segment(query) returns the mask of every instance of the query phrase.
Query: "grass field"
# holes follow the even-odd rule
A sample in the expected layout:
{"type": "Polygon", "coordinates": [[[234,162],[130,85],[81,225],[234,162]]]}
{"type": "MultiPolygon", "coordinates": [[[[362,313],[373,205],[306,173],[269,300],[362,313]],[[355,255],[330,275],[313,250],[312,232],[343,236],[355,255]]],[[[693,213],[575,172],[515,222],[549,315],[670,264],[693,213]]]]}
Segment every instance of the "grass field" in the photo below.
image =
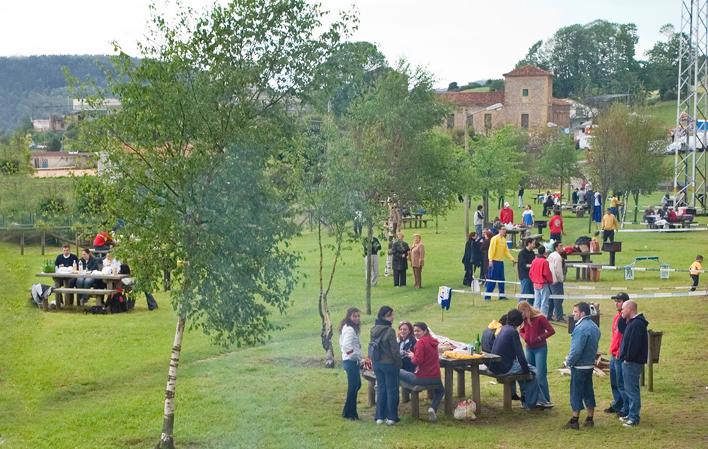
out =
{"type": "MultiPolygon", "coordinates": [[[[217,348],[197,331],[185,335],[177,385],[176,440],[180,448],[582,448],[708,448],[708,351],[705,347],[708,314],[705,297],[638,300],[653,330],[665,331],[660,362],[655,368],[655,392],[642,391],[642,425],[625,430],[614,417],[599,413],[594,430],[561,431],[569,415],[568,394],[569,379],[554,372],[568,351],[569,337],[561,325],[549,342],[549,380],[554,409],[542,412],[525,412],[515,403],[512,413],[502,411],[502,388],[482,378],[483,413],[476,422],[460,423],[446,417],[435,424],[410,419],[408,405],[401,405],[402,423],[392,428],[374,425],[363,390],[359,398],[360,423],[340,418],[347,380],[339,365],[333,370],[322,368],[318,331],[315,236],[305,232],[294,244],[304,257],[301,270],[309,276],[293,295],[293,305],[286,316],[274,318],[286,328],[275,334],[268,344],[252,348],[217,348]]],[[[34,247],[22,258],[17,245],[0,242],[0,448],[151,448],[159,438],[168,358],[176,320],[165,293],[157,294],[161,308],[149,313],[142,298],[133,313],[103,316],[66,312],[44,313],[27,305],[27,291],[44,259],[34,247]]],[[[385,303],[396,309],[396,320],[426,321],[434,331],[462,341],[471,341],[487,324],[513,306],[513,301],[485,303],[468,295],[456,295],[443,321],[435,299],[438,285],[461,287],[463,245],[462,212],[459,208],[440,221],[440,233],[436,235],[433,225],[421,231],[427,254],[422,290],[392,288],[391,278],[382,277],[373,291],[374,310],[385,303]]],[[[636,255],[659,255],[673,267],[686,269],[698,252],[708,253],[708,234],[618,234],[625,250],[617,256],[619,265],[631,262],[636,255]]],[[[364,291],[361,252],[355,244],[338,272],[331,296],[333,318],[339,320],[348,306],[363,307],[364,291]]],[[[620,272],[603,272],[599,288],[628,285],[633,288],[689,285],[687,273],[672,273],[669,281],[660,281],[657,273],[638,273],[635,281],[624,281],[620,272]]],[[[612,314],[612,301],[601,300],[601,350],[608,350],[612,314]]],[[[569,242],[587,233],[587,219],[566,218],[569,242]]],[[[610,404],[609,379],[594,377],[599,409],[610,404]]],[[[364,345],[374,319],[366,316],[363,325],[364,345]]],[[[506,279],[517,279],[508,265],[506,279]]],[[[594,260],[607,262],[607,254],[594,260]]]]}

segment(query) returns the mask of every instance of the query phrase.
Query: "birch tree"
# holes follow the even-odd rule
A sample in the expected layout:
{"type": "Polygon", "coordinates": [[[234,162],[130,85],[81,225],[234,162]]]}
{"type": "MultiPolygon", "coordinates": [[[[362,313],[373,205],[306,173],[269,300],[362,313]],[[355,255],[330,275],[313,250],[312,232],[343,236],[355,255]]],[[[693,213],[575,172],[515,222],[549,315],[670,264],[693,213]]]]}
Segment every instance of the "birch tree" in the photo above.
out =
{"type": "Polygon", "coordinates": [[[120,111],[89,121],[91,142],[107,154],[107,173],[101,177],[113,191],[109,199],[126,223],[117,256],[131,258],[133,271],[140,282],[148,282],[165,263],[173,263],[171,302],[178,316],[164,400],[164,422],[157,448],[174,448],[174,423],[177,370],[182,353],[184,328],[201,329],[221,345],[262,343],[276,328],[270,318],[273,313],[285,313],[296,278],[295,269],[298,257],[286,244],[296,231],[291,215],[292,198],[282,166],[298,142],[290,113],[312,79],[315,69],[327,59],[349,26],[346,15],[328,26],[322,24],[325,12],[303,0],[236,0],[201,13],[180,6],[170,21],[153,8],[152,24],[144,42],[140,43],[141,61],[134,60],[116,45],[117,55],[112,58],[108,90],[122,102],[120,111]]]}

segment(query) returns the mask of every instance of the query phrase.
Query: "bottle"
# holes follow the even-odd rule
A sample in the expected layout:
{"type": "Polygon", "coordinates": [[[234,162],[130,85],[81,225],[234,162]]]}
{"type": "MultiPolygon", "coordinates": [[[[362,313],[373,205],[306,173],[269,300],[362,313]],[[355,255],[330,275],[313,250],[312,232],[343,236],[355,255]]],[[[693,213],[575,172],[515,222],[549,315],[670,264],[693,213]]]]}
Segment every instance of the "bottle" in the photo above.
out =
{"type": "Polygon", "coordinates": [[[72,268],[74,272],[77,272],[78,271],[77,262],[75,261],[74,260],[72,268]]]}
{"type": "Polygon", "coordinates": [[[470,355],[474,354],[476,350],[475,343],[473,342],[469,344],[469,351],[470,355]]]}
{"type": "Polygon", "coordinates": [[[481,354],[481,345],[480,336],[478,332],[477,337],[475,343],[476,352],[479,354],[481,354]]]}

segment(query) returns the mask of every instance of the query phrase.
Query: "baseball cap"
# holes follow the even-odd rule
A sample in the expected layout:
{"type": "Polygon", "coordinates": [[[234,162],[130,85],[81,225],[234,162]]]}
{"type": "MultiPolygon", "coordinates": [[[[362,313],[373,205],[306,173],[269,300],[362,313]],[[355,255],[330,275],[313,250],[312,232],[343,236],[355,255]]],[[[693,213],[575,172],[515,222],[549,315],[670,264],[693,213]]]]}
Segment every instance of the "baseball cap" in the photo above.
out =
{"type": "Polygon", "coordinates": [[[615,295],[610,298],[614,300],[617,302],[622,301],[622,302],[626,301],[630,299],[627,293],[623,292],[621,292],[616,295],[615,295]]]}

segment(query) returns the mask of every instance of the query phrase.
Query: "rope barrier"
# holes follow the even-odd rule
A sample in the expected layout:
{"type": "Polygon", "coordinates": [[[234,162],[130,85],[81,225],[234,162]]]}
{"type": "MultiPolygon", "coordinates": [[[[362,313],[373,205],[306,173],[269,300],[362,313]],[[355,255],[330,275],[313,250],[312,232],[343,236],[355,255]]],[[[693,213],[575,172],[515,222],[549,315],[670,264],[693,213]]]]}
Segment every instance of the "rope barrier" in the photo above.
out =
{"type": "MultiPolygon", "coordinates": [[[[642,293],[638,294],[630,293],[628,295],[630,299],[655,298],[663,298],[695,296],[699,297],[708,296],[708,290],[696,290],[698,291],[680,292],[670,292],[642,293]]],[[[534,298],[534,294],[519,294],[511,295],[505,294],[503,295],[497,292],[473,292],[469,290],[452,289],[452,292],[457,293],[468,294],[477,296],[494,297],[516,298],[521,299],[534,298]]],[[[608,294],[564,295],[549,294],[548,298],[553,299],[608,299],[608,294]]]]}

